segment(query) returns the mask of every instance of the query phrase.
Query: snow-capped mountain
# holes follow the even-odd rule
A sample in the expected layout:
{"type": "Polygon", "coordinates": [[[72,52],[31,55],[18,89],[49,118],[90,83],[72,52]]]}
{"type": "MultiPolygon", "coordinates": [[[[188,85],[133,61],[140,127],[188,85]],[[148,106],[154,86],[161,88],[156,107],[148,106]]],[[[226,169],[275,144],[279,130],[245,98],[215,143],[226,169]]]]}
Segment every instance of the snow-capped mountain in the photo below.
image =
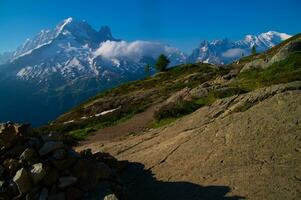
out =
{"type": "Polygon", "coordinates": [[[246,55],[250,53],[250,48],[255,44],[258,51],[262,51],[275,45],[291,36],[283,33],[269,32],[256,36],[248,35],[241,41],[219,40],[210,42],[204,41],[188,58],[182,51],[161,43],[145,41],[125,41],[114,38],[108,25],[101,27],[99,31],[95,30],[86,22],[69,18],[59,23],[54,29],[43,30],[34,37],[25,41],[22,45],[13,52],[0,55],[0,121],[11,120],[24,122],[29,121],[36,125],[45,123],[99,92],[125,82],[142,78],[146,76],[144,69],[146,64],[154,65],[156,58],[162,53],[168,56],[171,62],[170,66],[189,62],[228,63],[238,58],[243,54],[246,55]]]}
{"type": "Polygon", "coordinates": [[[240,58],[244,55],[245,56],[250,54],[253,46],[255,46],[257,51],[260,52],[264,51],[278,44],[282,41],[287,39],[292,36],[287,34],[273,31],[268,31],[270,32],[263,33],[257,36],[253,35],[246,35],[243,40],[234,41],[227,39],[210,41],[203,41],[199,46],[199,48],[194,49],[192,53],[187,60],[190,62],[202,62],[216,64],[227,64],[232,62],[240,58]]]}
{"type": "Polygon", "coordinates": [[[47,30],[43,30],[31,39],[27,39],[22,45],[13,52],[3,57],[3,63],[0,67],[0,92],[6,95],[0,96],[0,121],[7,119],[5,117],[18,121],[24,121],[25,116],[32,116],[32,118],[25,118],[37,124],[45,123],[75,105],[99,92],[127,81],[139,79],[146,76],[144,69],[145,65],[149,64],[153,65],[159,54],[163,53],[169,57],[172,65],[180,64],[186,62],[186,55],[177,49],[157,42],[139,41],[130,42],[119,40],[113,37],[109,26],[104,26],[98,31],[94,30],[86,21],[79,21],[69,18],[60,23],[53,29],[47,30]],[[12,101],[16,101],[14,105],[18,105],[16,109],[22,111],[17,113],[7,110],[12,108],[7,105],[12,101]],[[34,105],[36,113],[32,113],[31,107],[33,102],[37,102],[34,105]],[[14,113],[18,116],[8,116],[7,113],[14,113]]]}
{"type": "Polygon", "coordinates": [[[160,43],[139,41],[131,42],[120,41],[114,38],[111,33],[110,28],[106,26],[101,28],[100,31],[95,31],[86,21],[76,21],[71,18],[68,18],[58,25],[52,30],[43,30],[32,39],[27,39],[13,54],[10,63],[14,65],[18,65],[16,75],[18,79],[37,81],[43,83],[51,81],[51,76],[55,76],[68,81],[76,79],[83,76],[88,77],[92,77],[104,78],[102,74],[114,74],[114,77],[119,76],[121,77],[127,73],[131,74],[142,73],[145,65],[144,58],[155,59],[161,53],[167,54],[171,59],[172,65],[184,63],[186,58],[184,54],[175,48],[169,47],[160,43]]]}

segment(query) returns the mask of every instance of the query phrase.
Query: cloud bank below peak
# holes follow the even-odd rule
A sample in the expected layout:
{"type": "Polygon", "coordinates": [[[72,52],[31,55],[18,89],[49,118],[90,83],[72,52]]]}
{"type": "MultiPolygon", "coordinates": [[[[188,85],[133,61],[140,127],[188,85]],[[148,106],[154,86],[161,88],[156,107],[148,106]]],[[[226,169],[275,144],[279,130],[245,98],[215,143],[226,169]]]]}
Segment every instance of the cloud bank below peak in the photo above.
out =
{"type": "Polygon", "coordinates": [[[176,48],[171,47],[158,42],[142,41],[136,41],[131,42],[123,41],[106,41],[100,44],[100,47],[94,52],[94,56],[101,56],[109,59],[114,58],[122,58],[124,57],[134,59],[139,59],[146,56],[154,58],[158,57],[161,53],[168,55],[176,53],[177,53],[181,52],[176,48]]]}

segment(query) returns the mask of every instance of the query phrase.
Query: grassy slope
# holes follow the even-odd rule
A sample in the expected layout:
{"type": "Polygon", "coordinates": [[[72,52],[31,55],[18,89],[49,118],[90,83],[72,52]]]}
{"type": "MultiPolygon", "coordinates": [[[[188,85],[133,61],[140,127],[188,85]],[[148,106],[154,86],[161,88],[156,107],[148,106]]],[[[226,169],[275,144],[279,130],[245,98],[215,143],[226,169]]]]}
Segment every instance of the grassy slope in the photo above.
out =
{"type": "Polygon", "coordinates": [[[183,65],[172,68],[165,72],[156,74],[155,76],[147,78],[143,80],[135,81],[125,84],[102,93],[83,103],[61,116],[51,124],[40,128],[39,130],[49,129],[58,131],[65,134],[70,135],[76,139],[82,139],[96,130],[102,128],[115,125],[128,119],[132,116],[144,110],[155,103],[163,101],[175,92],[187,87],[192,88],[202,83],[229,72],[230,69],[214,67],[208,64],[191,64],[183,65]],[[81,120],[81,117],[94,115],[102,111],[116,108],[117,106],[122,108],[113,113],[102,117],[94,117],[90,119],[81,120]],[[65,124],[63,123],[71,120],[75,120],[74,123],[65,124]]]}
{"type": "MultiPolygon", "coordinates": [[[[78,140],[83,139],[88,135],[98,129],[115,125],[128,119],[134,115],[144,110],[153,104],[160,102],[166,99],[172,94],[186,87],[192,88],[199,85],[204,82],[226,74],[232,70],[240,70],[244,64],[254,59],[271,57],[277,53],[279,49],[292,40],[299,39],[301,35],[298,34],[277,46],[261,54],[253,55],[243,58],[238,62],[229,65],[223,68],[217,68],[207,64],[192,64],[184,65],[172,68],[167,71],[145,79],[128,83],[102,93],[98,95],[78,106],[69,112],[59,117],[52,125],[41,128],[52,129],[69,135],[78,140]],[[91,119],[84,120],[80,120],[80,117],[93,115],[104,110],[114,108],[118,106],[123,107],[117,112],[101,117],[95,117],[91,119]],[[75,120],[75,122],[70,124],[63,124],[64,121],[75,120]],[[135,99],[138,95],[150,93],[147,95],[135,99]],[[103,106],[108,104],[108,107],[103,106]]],[[[225,92],[219,92],[214,89],[210,90],[208,96],[188,102],[182,102],[163,109],[155,115],[156,119],[150,126],[152,129],[172,122],[182,116],[190,113],[202,106],[211,104],[218,99],[242,93],[266,86],[279,83],[284,83],[297,80],[301,80],[301,53],[297,52],[292,54],[286,59],[271,66],[265,69],[254,69],[241,73],[228,85],[229,89],[225,92]]]]}

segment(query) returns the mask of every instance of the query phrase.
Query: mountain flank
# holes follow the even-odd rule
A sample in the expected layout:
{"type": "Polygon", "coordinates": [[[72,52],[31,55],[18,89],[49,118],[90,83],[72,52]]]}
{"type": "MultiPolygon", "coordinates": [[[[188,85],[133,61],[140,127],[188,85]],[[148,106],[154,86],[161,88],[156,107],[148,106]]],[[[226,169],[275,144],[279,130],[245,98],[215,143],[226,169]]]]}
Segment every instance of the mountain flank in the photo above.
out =
{"type": "Polygon", "coordinates": [[[301,132],[301,37],[299,33],[265,52],[251,55],[223,67],[209,64],[199,63],[174,67],[146,79],[125,84],[98,95],[62,115],[47,125],[36,130],[37,132],[50,130],[59,132],[65,141],[77,143],[74,148],[78,151],[89,148],[94,152],[105,151],[119,159],[130,161],[122,176],[130,192],[129,199],[296,199],[300,198],[301,132]]]}

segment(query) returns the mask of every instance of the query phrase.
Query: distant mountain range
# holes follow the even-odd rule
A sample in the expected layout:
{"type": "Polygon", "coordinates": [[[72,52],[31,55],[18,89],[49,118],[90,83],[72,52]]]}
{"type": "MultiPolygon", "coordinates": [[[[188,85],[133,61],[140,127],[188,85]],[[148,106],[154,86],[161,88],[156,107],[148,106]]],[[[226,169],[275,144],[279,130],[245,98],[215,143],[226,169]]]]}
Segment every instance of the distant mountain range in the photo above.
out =
{"type": "Polygon", "coordinates": [[[191,62],[205,62],[217,64],[226,64],[244,55],[249,54],[252,46],[256,45],[258,51],[263,51],[277,44],[290,36],[283,33],[269,32],[256,36],[249,35],[243,40],[233,42],[229,40],[218,40],[211,42],[203,41],[199,48],[195,49],[189,57],[180,50],[158,42],[140,41],[129,42],[114,38],[109,27],[104,25],[98,32],[86,22],[69,18],[59,23],[53,30],[43,30],[31,39],[27,39],[22,45],[13,52],[4,53],[0,55],[0,121],[12,120],[24,122],[29,121],[36,125],[45,123],[83,101],[99,92],[125,82],[140,79],[146,76],[144,69],[146,64],[154,65],[155,61],[159,54],[164,53],[171,61],[170,66],[191,62]]]}
{"type": "Polygon", "coordinates": [[[234,41],[227,39],[210,41],[202,41],[198,48],[194,49],[192,53],[188,58],[188,62],[201,62],[215,64],[228,64],[244,56],[250,55],[252,47],[254,46],[258,52],[262,52],[278,44],[284,40],[285,40],[292,36],[287,34],[273,31],[268,31],[270,32],[263,33],[257,36],[253,35],[246,35],[244,39],[236,41],[234,41]]]}

